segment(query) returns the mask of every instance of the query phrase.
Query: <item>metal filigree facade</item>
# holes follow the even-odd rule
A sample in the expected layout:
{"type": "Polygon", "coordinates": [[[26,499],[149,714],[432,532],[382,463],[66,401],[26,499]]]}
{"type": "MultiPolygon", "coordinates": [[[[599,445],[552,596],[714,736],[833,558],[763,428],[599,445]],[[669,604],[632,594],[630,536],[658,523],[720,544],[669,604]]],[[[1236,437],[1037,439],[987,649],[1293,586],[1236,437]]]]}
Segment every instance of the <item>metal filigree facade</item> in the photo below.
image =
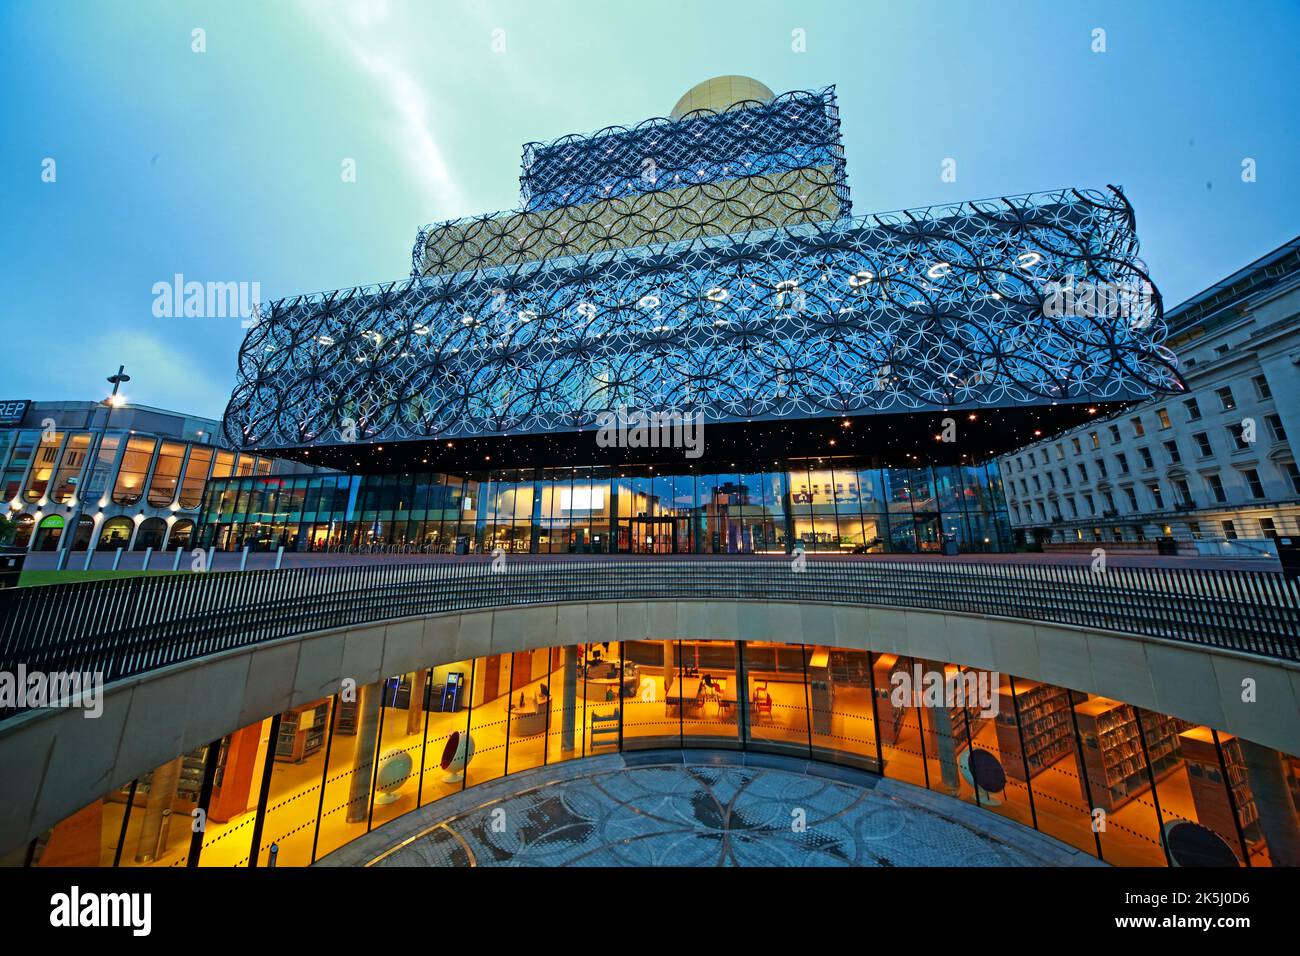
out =
{"type": "Polygon", "coordinates": [[[225,420],[227,437],[241,447],[289,448],[358,440],[409,440],[578,429],[613,407],[702,412],[710,422],[1134,398],[1178,386],[1177,372],[1161,344],[1166,333],[1161,306],[1138,257],[1132,210],[1120,192],[1064,191],[849,218],[833,93],[829,91],[779,96],[772,104],[649,124],[525,149],[524,211],[423,229],[415,253],[417,276],[402,282],[285,299],[263,307],[240,351],[238,380],[225,420]],[[1122,311],[1051,309],[1053,290],[1064,284],[1147,290],[1122,311]],[[637,157],[656,135],[667,159],[655,168],[660,188],[629,178],[637,157]],[[664,171],[692,169],[689,141],[711,143],[698,154],[701,183],[682,186],[664,171]],[[799,142],[781,118],[797,107],[816,129],[799,142]],[[763,172],[736,173],[733,164],[764,155],[778,158],[763,172]],[[592,201],[608,185],[612,198],[592,201]]]}

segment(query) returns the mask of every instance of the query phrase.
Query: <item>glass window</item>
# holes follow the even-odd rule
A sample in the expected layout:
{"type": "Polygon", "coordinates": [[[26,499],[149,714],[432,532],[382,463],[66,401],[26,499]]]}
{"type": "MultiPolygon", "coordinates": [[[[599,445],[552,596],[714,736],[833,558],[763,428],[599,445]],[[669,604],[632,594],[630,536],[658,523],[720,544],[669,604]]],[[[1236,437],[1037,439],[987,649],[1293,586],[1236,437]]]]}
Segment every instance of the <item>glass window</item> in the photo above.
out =
{"type": "Polygon", "coordinates": [[[3,474],[3,500],[7,502],[18,502],[20,494],[24,487],[23,483],[39,437],[40,432],[29,431],[19,433],[14,445],[11,456],[3,474]]]}
{"type": "Polygon", "coordinates": [[[1236,405],[1232,390],[1229,386],[1224,386],[1216,389],[1216,395],[1219,399],[1222,410],[1227,411],[1235,410],[1236,405]]]}
{"type": "Polygon", "coordinates": [[[81,480],[91,437],[90,433],[78,433],[70,436],[61,458],[50,496],[53,501],[63,503],[70,501],[74,495],[81,480]]]}
{"type": "Polygon", "coordinates": [[[212,461],[213,449],[201,446],[191,445],[189,459],[186,465],[179,501],[181,507],[185,509],[197,508],[200,502],[209,467],[212,461]]]}
{"type": "Polygon", "coordinates": [[[165,507],[171,504],[175,499],[185,448],[185,444],[163,441],[157,457],[147,497],[148,504],[155,507],[165,507]]]}
{"type": "Polygon", "coordinates": [[[28,502],[36,502],[43,498],[47,490],[56,462],[64,433],[56,432],[43,437],[36,452],[28,479],[25,497],[28,502]]]}
{"type": "Polygon", "coordinates": [[[133,437],[129,439],[121,462],[113,492],[113,501],[118,504],[129,505],[137,503],[143,495],[144,485],[150,462],[157,443],[153,438],[133,437]]]}
{"type": "Polygon", "coordinates": [[[1251,497],[1256,498],[1261,498],[1265,497],[1265,491],[1257,469],[1243,469],[1242,474],[1247,484],[1251,497]]]}
{"type": "MultiPolygon", "coordinates": [[[[1200,420],[1202,415],[1197,398],[1190,398],[1183,401],[1187,414],[1188,422],[1194,422],[1200,420]]],[[[1162,428],[1164,422],[1162,418],[1162,428]]]]}

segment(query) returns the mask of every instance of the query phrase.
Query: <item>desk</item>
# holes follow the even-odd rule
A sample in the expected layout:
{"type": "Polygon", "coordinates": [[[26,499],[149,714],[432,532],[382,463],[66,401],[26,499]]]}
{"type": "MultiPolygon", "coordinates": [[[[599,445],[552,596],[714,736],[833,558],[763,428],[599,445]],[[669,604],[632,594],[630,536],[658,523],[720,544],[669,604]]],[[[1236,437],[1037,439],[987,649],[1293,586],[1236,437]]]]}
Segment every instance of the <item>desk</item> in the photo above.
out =
{"type": "Polygon", "coordinates": [[[522,707],[516,706],[511,710],[511,735],[516,736],[533,736],[545,732],[550,708],[550,698],[544,698],[538,701],[529,703],[522,707]]]}
{"type": "MultiPolygon", "coordinates": [[[[672,687],[665,692],[665,702],[669,705],[681,705],[694,706],[699,700],[703,677],[686,677],[674,680],[672,687]]],[[[737,701],[736,681],[732,678],[714,678],[714,692],[722,703],[733,706],[737,701]]]]}

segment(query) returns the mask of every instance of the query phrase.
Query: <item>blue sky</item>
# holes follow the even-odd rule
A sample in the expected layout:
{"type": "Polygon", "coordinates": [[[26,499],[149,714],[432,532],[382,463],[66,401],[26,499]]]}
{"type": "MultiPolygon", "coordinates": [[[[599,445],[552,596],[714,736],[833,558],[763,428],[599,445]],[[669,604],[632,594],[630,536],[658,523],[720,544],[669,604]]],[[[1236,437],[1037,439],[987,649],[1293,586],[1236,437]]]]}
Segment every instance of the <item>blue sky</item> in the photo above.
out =
{"type": "Polygon", "coordinates": [[[225,409],[243,331],[237,318],[155,318],[153,285],[178,273],[197,281],[258,282],[264,299],[407,277],[415,230],[423,223],[516,206],[521,143],[667,114],[683,91],[711,75],[748,73],[778,91],[836,84],[856,214],[1068,186],[1123,185],[1137,212],[1143,255],[1168,303],[1175,303],[1300,233],[1300,129],[1294,109],[1300,6],[1293,2],[935,2],[667,0],[651,4],[605,0],[367,2],[122,0],[121,3],[0,4],[0,193],[5,227],[0,234],[0,307],[9,359],[1,398],[94,399],[120,361],[128,365],[131,401],[217,417],[225,409]],[[957,159],[957,182],[941,182],[940,163],[957,159]],[[1242,183],[1241,163],[1256,160],[1257,182],[1242,183]],[[192,52],[194,28],[206,31],[206,53],[192,52]],[[1095,28],[1105,29],[1106,52],[1091,51],[1095,28]],[[342,181],[345,159],[356,161],[356,182],[342,181]],[[791,50],[796,28],[806,34],[806,53],[791,50]],[[42,180],[47,158],[55,160],[55,181],[42,180]],[[505,50],[492,50],[497,29],[504,30],[505,50]]]}

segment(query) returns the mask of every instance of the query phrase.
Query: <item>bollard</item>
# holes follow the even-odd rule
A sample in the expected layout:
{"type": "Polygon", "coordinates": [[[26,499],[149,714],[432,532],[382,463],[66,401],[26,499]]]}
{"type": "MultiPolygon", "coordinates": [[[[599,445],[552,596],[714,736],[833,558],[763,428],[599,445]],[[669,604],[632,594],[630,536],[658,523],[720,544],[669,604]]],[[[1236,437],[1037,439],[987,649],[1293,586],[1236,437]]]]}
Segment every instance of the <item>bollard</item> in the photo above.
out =
{"type": "Polygon", "coordinates": [[[250,545],[245,545],[242,552],[241,557],[239,570],[242,572],[245,571],[250,548],[250,545]]]}
{"type": "Polygon", "coordinates": [[[118,571],[123,549],[119,546],[116,550],[112,565],[112,571],[118,571]]]}
{"type": "Polygon", "coordinates": [[[278,855],[278,844],[272,843],[269,849],[269,856],[267,865],[270,869],[276,867],[278,855]]]}
{"type": "Polygon", "coordinates": [[[150,563],[153,551],[153,547],[149,545],[146,549],[141,568],[141,571],[147,571],[150,563]]]}
{"type": "Polygon", "coordinates": [[[284,552],[284,546],[282,545],[278,547],[274,568],[276,570],[281,569],[284,552]]]}

